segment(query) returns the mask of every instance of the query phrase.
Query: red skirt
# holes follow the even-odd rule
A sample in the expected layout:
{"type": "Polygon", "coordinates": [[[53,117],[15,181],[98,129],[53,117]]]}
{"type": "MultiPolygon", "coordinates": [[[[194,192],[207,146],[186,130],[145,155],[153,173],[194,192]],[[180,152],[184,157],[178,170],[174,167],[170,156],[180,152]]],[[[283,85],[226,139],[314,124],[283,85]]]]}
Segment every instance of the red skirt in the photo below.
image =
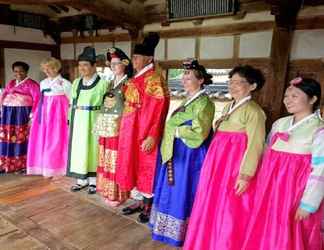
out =
{"type": "Polygon", "coordinates": [[[97,191],[105,198],[111,201],[116,201],[120,203],[126,201],[129,197],[129,192],[121,191],[116,181],[116,166],[118,143],[118,136],[116,137],[99,137],[99,164],[97,168],[97,191]]]}

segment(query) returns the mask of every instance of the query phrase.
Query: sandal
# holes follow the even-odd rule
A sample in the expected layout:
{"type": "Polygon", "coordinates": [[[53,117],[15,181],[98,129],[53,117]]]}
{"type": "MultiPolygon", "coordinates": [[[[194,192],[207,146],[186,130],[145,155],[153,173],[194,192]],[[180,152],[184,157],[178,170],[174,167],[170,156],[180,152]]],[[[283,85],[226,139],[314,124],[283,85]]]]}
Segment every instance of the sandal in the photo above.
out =
{"type": "Polygon", "coordinates": [[[86,185],[74,184],[76,185],[71,186],[71,192],[76,192],[80,191],[88,186],[88,184],[86,185]]]}

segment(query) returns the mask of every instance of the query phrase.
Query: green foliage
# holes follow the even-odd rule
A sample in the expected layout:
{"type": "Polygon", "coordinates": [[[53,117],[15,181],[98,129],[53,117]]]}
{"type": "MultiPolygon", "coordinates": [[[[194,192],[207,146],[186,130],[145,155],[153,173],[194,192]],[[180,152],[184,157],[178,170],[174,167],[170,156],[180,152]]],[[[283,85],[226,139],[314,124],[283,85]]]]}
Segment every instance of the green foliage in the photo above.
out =
{"type": "Polygon", "coordinates": [[[168,78],[171,79],[181,79],[182,75],[184,70],[182,69],[169,69],[168,72],[168,78]]]}

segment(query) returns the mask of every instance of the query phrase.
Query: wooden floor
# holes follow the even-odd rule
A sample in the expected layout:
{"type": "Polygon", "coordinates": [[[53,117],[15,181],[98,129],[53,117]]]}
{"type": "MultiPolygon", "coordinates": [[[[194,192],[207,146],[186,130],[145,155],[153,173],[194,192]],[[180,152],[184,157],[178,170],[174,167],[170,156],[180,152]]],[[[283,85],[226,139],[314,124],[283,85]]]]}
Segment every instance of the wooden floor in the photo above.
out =
{"type": "Polygon", "coordinates": [[[40,177],[34,177],[11,174],[9,175],[0,176],[0,250],[7,250],[79,249],[99,250],[103,249],[116,250],[152,250],[150,249],[168,250],[175,249],[151,240],[150,233],[146,225],[143,225],[136,222],[136,214],[131,217],[127,217],[120,214],[120,208],[115,210],[108,208],[102,201],[98,195],[89,195],[85,192],[73,193],[69,191],[70,186],[73,181],[72,179],[65,177],[55,180],[51,180],[40,177]]]}

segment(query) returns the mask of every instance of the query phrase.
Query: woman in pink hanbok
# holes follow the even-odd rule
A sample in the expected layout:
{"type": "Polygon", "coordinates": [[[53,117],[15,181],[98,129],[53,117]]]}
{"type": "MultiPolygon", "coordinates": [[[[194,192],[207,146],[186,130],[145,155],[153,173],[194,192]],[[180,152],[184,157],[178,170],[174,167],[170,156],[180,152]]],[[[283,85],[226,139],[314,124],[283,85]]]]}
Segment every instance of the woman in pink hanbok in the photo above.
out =
{"type": "Polygon", "coordinates": [[[292,115],[279,119],[273,124],[268,141],[268,146],[262,161],[262,165],[258,174],[255,189],[255,205],[250,220],[243,249],[248,250],[324,250],[323,240],[320,229],[323,216],[324,179],[324,123],[320,119],[319,113],[313,113],[319,106],[321,95],[320,84],[312,79],[298,77],[291,82],[285,93],[284,102],[288,112],[292,115]]]}
{"type": "Polygon", "coordinates": [[[43,61],[41,65],[43,71],[47,76],[47,78],[40,82],[41,94],[41,98],[32,123],[28,148],[27,163],[27,174],[32,175],[42,175],[46,177],[58,176],[65,175],[66,173],[68,146],[68,117],[69,99],[71,87],[71,83],[62,77],[59,73],[61,66],[60,61],[54,58],[50,58],[43,61]]]}
{"type": "Polygon", "coordinates": [[[39,84],[27,76],[29,68],[29,65],[24,62],[17,61],[12,66],[15,79],[11,80],[5,87],[0,99],[1,110],[0,119],[0,173],[6,172],[25,171],[29,129],[29,121],[37,106],[40,97],[39,84]]]}
{"type": "Polygon", "coordinates": [[[229,91],[234,100],[225,109],[222,116],[216,123],[215,127],[216,131],[204,161],[202,168],[197,191],[189,223],[184,249],[189,250],[241,250],[242,243],[244,239],[246,226],[249,220],[248,215],[252,208],[252,203],[249,186],[250,182],[256,171],[257,166],[263,150],[265,134],[265,114],[259,105],[251,99],[251,92],[261,89],[265,82],[264,77],[261,71],[248,65],[235,67],[230,73],[229,91]]]}

